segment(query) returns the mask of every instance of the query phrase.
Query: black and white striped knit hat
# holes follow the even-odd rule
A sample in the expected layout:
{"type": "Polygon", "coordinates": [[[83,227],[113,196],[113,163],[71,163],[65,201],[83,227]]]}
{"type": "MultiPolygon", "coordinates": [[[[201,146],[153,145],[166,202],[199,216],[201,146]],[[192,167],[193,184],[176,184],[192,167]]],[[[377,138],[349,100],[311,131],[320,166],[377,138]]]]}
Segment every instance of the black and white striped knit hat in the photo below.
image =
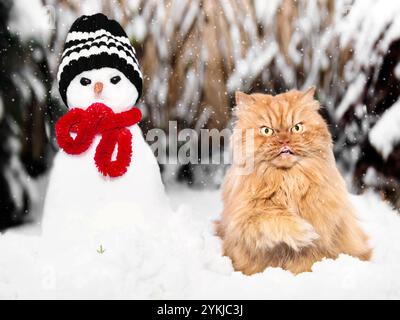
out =
{"type": "Polygon", "coordinates": [[[136,56],[135,50],[132,46],[125,32],[119,23],[114,20],[110,20],[104,15],[99,13],[91,16],[82,16],[75,21],[70,30],[67,37],[58,72],[59,91],[63,100],[67,105],[67,99],[66,95],[69,84],[79,74],[86,71],[108,67],[117,69],[123,73],[136,87],[140,98],[142,91],[142,76],[136,56]]]}

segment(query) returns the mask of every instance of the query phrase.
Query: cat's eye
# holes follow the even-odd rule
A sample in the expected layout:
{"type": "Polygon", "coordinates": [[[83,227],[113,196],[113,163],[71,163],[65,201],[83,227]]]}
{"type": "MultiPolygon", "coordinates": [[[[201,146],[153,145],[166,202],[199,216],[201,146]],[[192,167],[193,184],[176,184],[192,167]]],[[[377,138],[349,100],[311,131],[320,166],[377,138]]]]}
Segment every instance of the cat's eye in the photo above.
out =
{"type": "Polygon", "coordinates": [[[268,137],[273,135],[274,131],[274,130],[268,127],[264,126],[260,128],[260,133],[263,135],[268,137]]]}
{"type": "Polygon", "coordinates": [[[299,123],[300,124],[297,124],[291,128],[291,132],[294,133],[302,133],[304,131],[304,127],[303,124],[299,123]]]}
{"type": "Polygon", "coordinates": [[[121,77],[120,76],[116,76],[110,79],[111,83],[115,85],[121,81],[121,77]]]}
{"type": "Polygon", "coordinates": [[[80,82],[82,86],[87,86],[91,84],[91,80],[87,78],[84,77],[80,79],[80,82]]]}

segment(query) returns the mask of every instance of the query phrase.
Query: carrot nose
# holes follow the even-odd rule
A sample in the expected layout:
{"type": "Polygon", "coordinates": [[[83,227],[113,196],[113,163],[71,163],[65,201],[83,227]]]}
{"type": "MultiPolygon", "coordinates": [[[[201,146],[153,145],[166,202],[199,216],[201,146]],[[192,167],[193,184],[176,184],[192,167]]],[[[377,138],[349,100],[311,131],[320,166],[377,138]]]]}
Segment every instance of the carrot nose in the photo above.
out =
{"type": "Polygon", "coordinates": [[[103,83],[99,82],[97,82],[96,84],[95,82],[94,91],[96,95],[98,95],[102,92],[103,88],[103,83]]]}

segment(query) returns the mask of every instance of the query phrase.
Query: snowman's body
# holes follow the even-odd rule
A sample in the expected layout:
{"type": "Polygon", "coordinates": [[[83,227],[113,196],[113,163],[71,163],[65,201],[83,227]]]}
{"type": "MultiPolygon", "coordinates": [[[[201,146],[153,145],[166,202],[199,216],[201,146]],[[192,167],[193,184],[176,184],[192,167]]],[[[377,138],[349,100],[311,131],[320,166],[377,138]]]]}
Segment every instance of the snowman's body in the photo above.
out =
{"type": "MultiPolygon", "coordinates": [[[[96,228],[106,228],[117,223],[121,224],[134,223],[137,213],[156,216],[161,213],[160,208],[167,207],[168,203],[157,162],[138,125],[128,128],[132,134],[132,160],[125,175],[115,178],[106,177],[99,172],[95,164],[94,156],[101,137],[96,136],[90,148],[84,153],[77,155],[70,155],[61,150],[56,156],[50,178],[43,219],[43,232],[59,234],[62,230],[74,231],[78,228],[84,231],[96,228]]],[[[78,107],[86,110],[94,101],[104,103],[116,113],[124,112],[130,109],[137,100],[138,94],[134,85],[118,70],[110,68],[97,69],[79,74],[71,83],[67,90],[68,107],[73,108],[78,107]]]]}

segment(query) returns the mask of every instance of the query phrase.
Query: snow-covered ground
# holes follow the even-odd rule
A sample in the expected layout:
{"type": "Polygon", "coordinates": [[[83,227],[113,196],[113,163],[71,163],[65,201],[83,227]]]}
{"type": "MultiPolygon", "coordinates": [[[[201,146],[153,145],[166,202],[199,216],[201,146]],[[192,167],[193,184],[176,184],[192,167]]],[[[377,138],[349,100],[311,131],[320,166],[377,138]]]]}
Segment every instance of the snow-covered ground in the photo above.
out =
{"type": "MultiPolygon", "coordinates": [[[[315,264],[312,273],[306,273],[296,276],[280,269],[268,269],[263,273],[249,277],[233,271],[230,260],[221,256],[221,243],[212,233],[212,220],[216,218],[222,207],[218,191],[194,191],[179,187],[169,192],[174,212],[165,211],[165,219],[152,219],[152,212],[133,213],[135,225],[120,223],[97,230],[93,235],[65,235],[61,229],[59,239],[43,238],[25,228],[12,231],[0,236],[0,299],[43,298],[120,298],[171,299],[273,299],[376,298],[400,298],[400,279],[397,274],[400,269],[400,216],[372,193],[353,198],[363,224],[371,238],[371,243],[374,248],[373,262],[363,262],[348,256],[341,256],[337,261],[327,260],[315,264]]],[[[116,221],[124,217],[115,211],[116,221]]]]}

